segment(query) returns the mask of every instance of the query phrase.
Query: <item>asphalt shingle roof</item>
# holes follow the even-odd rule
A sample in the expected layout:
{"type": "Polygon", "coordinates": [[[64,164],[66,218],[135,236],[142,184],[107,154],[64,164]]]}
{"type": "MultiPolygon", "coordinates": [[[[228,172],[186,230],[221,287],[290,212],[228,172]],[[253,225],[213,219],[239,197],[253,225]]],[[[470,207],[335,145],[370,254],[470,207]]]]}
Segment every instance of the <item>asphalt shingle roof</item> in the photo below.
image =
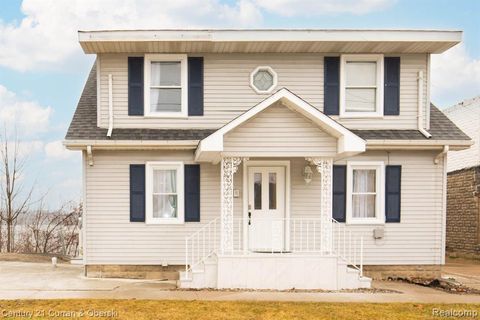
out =
{"type": "Polygon", "coordinates": [[[368,140],[368,139],[385,140],[472,140],[462,131],[442,112],[435,106],[431,103],[430,116],[430,129],[426,130],[433,136],[429,139],[428,139],[417,130],[351,130],[356,134],[362,138],[368,140]]]}
{"type": "Polygon", "coordinates": [[[71,123],[65,138],[67,140],[201,140],[216,130],[188,129],[138,129],[116,128],[112,131],[112,138],[107,137],[107,129],[97,127],[97,112],[96,108],[97,100],[97,92],[96,65],[94,64],[89,75],[75,112],[71,123]]]}
{"type": "MultiPolygon", "coordinates": [[[[200,140],[206,137],[216,130],[209,129],[138,129],[114,128],[111,138],[106,137],[107,129],[97,127],[97,109],[96,111],[97,96],[96,65],[94,65],[91,70],[65,138],[67,140],[200,140]]],[[[464,133],[436,107],[432,103],[430,116],[431,124],[429,132],[432,134],[432,140],[470,140],[470,138],[464,133]]],[[[362,138],[367,140],[371,139],[380,140],[427,140],[418,130],[351,130],[356,134],[362,138]]]]}

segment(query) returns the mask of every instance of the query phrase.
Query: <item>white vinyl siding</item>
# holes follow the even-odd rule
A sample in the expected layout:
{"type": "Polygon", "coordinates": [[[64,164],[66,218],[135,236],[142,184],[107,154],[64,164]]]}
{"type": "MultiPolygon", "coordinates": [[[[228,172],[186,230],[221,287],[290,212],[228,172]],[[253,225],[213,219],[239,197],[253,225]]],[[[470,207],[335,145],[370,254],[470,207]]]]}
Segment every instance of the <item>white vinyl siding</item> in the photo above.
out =
{"type": "MultiPolygon", "coordinates": [[[[176,225],[148,225],[143,222],[129,222],[129,165],[144,163],[148,161],[183,161],[187,163],[193,159],[193,153],[185,151],[99,151],[94,152],[94,166],[86,166],[86,217],[85,221],[86,247],[86,264],[184,264],[185,236],[189,235],[211,220],[220,216],[220,165],[201,164],[201,222],[176,225]]],[[[348,161],[382,161],[386,164],[395,164],[402,165],[402,202],[401,223],[385,223],[385,238],[377,240],[373,239],[373,229],[379,226],[363,225],[347,226],[356,234],[364,236],[365,244],[365,264],[440,264],[442,248],[442,181],[443,163],[436,165],[432,162],[437,152],[424,151],[406,152],[397,151],[387,152],[377,151],[336,162],[335,164],[344,164],[348,161]]],[[[305,184],[302,173],[306,163],[303,157],[283,159],[290,160],[291,188],[291,217],[318,218],[321,189],[319,175],[315,170],[311,184],[305,184]]],[[[246,193],[242,188],[242,165],[235,175],[234,188],[239,190],[240,197],[234,199],[234,217],[242,217],[242,198],[246,193]]],[[[233,227],[238,233],[238,224],[233,227]]],[[[237,234],[234,241],[238,241],[237,234]]]]}
{"type": "MultiPolygon", "coordinates": [[[[267,97],[268,95],[256,93],[250,86],[250,74],[256,67],[267,65],[277,72],[278,80],[277,89],[287,88],[320,110],[323,110],[323,56],[318,54],[204,54],[204,117],[189,117],[172,121],[168,119],[140,117],[128,117],[128,83],[127,60],[128,54],[100,54],[100,126],[108,128],[108,74],[113,74],[113,92],[114,126],[120,128],[218,128],[246,111],[267,97]]],[[[387,116],[377,119],[340,119],[341,123],[352,129],[415,129],[417,124],[417,83],[418,71],[422,70],[426,75],[427,69],[427,54],[406,54],[396,55],[392,54],[387,56],[401,56],[400,93],[400,116],[387,116]]],[[[428,105],[427,99],[428,85],[425,80],[424,97],[424,106],[428,105]]]]}
{"type": "Polygon", "coordinates": [[[184,264],[185,236],[194,232],[205,223],[219,216],[220,192],[219,186],[220,176],[219,166],[207,164],[201,164],[201,222],[187,222],[183,224],[165,224],[149,225],[143,222],[129,222],[129,164],[143,164],[149,161],[182,161],[186,164],[193,163],[193,152],[186,152],[125,151],[95,151],[94,166],[86,166],[86,196],[87,200],[86,235],[86,260],[88,264],[184,264]]]}
{"type": "Polygon", "coordinates": [[[401,223],[384,223],[385,238],[374,240],[373,235],[373,229],[380,227],[376,225],[351,225],[347,227],[356,234],[364,237],[365,264],[377,265],[384,264],[394,265],[399,264],[442,264],[442,210],[443,162],[435,165],[433,161],[437,153],[432,151],[393,151],[389,152],[383,151],[371,151],[362,155],[336,162],[335,164],[345,164],[349,161],[382,161],[387,165],[402,165],[401,194],[401,223]]]}
{"type": "Polygon", "coordinates": [[[277,156],[281,155],[288,156],[335,156],[337,144],[336,138],[321,130],[313,123],[299,113],[277,103],[277,104],[266,109],[245,123],[234,129],[224,137],[224,152],[242,156],[277,156]]]}

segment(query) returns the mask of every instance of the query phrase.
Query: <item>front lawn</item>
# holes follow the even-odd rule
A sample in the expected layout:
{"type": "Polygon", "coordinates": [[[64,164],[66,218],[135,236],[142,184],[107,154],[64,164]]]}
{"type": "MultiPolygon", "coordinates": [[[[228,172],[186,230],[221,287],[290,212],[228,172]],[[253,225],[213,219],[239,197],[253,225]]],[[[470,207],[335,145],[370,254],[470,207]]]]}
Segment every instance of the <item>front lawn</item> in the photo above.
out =
{"type": "MultiPolygon", "coordinates": [[[[210,301],[165,301],[143,300],[15,300],[11,301],[0,301],[0,319],[7,319],[133,319],[137,320],[148,319],[196,319],[200,320],[225,319],[269,319],[273,320],[290,319],[432,319],[450,318],[443,316],[434,316],[432,310],[436,308],[448,311],[453,310],[472,310],[477,313],[477,318],[480,313],[480,305],[462,304],[442,304],[444,305],[401,303],[382,304],[362,303],[312,303],[290,302],[246,302],[242,301],[232,302],[210,301]]],[[[472,319],[463,315],[462,319],[472,319]]]]}

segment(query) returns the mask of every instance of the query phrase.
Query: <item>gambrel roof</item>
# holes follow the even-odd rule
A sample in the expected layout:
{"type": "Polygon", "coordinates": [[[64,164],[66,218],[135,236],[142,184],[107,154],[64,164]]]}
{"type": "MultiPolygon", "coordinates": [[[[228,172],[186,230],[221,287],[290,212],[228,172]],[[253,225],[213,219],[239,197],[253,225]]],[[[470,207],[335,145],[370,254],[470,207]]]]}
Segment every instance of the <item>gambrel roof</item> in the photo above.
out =
{"type": "MultiPolygon", "coordinates": [[[[121,141],[125,140],[132,141],[198,141],[207,137],[217,130],[209,129],[147,129],[125,128],[115,128],[111,138],[107,138],[107,129],[97,127],[97,112],[96,108],[97,100],[97,90],[96,67],[95,64],[92,68],[81,96],[65,139],[67,145],[73,141],[80,143],[84,141],[89,144],[93,141],[121,141]]],[[[349,130],[359,137],[367,141],[376,140],[402,140],[421,141],[456,141],[468,145],[471,139],[464,133],[436,107],[432,103],[431,107],[430,126],[429,132],[433,135],[430,139],[425,138],[418,130],[349,130]]]]}

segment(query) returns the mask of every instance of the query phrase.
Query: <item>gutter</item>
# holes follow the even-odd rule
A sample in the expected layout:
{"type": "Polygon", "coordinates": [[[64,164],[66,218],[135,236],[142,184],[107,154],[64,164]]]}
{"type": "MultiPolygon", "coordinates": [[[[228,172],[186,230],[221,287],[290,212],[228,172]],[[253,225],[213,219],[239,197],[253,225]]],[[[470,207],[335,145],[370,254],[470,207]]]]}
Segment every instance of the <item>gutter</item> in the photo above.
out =
{"type": "Polygon", "coordinates": [[[423,104],[423,88],[424,82],[423,75],[423,71],[419,71],[418,74],[418,106],[417,123],[418,131],[424,135],[427,139],[431,138],[431,134],[424,129],[423,124],[423,113],[424,109],[423,104]]]}
{"type": "Polygon", "coordinates": [[[474,142],[470,140],[435,140],[432,139],[428,140],[367,140],[367,150],[387,150],[385,149],[393,150],[443,150],[446,145],[450,146],[449,147],[449,151],[455,151],[468,149],[474,142]]]}
{"type": "Polygon", "coordinates": [[[110,150],[115,149],[120,149],[124,150],[129,149],[154,149],[195,150],[200,140],[64,140],[63,145],[70,150],[86,150],[87,146],[95,147],[96,150],[102,149],[106,149],[110,150]]]}

